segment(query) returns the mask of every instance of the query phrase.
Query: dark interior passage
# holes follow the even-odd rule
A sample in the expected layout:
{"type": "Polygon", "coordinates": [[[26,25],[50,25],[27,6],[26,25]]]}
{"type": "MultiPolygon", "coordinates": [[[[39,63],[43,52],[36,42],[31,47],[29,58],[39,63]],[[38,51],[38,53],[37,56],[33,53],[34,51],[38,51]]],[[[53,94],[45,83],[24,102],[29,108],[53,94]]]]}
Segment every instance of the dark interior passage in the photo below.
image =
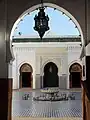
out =
{"type": "Polygon", "coordinates": [[[22,72],[22,87],[31,87],[31,72],[22,72]]]}
{"type": "Polygon", "coordinates": [[[75,63],[71,65],[69,69],[70,75],[70,88],[80,88],[81,86],[81,79],[82,71],[82,67],[79,63],[75,63]]]}
{"type": "Polygon", "coordinates": [[[59,79],[58,75],[57,72],[58,74],[58,69],[56,65],[54,63],[50,62],[47,64],[46,65],[44,68],[44,74],[43,81],[44,79],[43,84],[43,86],[46,87],[58,87],[59,85],[58,86],[59,82],[58,84],[59,79]]]}
{"type": "Polygon", "coordinates": [[[33,77],[32,74],[33,70],[31,65],[27,63],[24,63],[20,68],[20,88],[25,87],[31,87],[32,88],[33,77]]]}
{"type": "Polygon", "coordinates": [[[72,72],[71,75],[71,80],[72,86],[73,88],[77,88],[81,87],[80,78],[81,80],[80,73],[81,72],[72,72]]]}

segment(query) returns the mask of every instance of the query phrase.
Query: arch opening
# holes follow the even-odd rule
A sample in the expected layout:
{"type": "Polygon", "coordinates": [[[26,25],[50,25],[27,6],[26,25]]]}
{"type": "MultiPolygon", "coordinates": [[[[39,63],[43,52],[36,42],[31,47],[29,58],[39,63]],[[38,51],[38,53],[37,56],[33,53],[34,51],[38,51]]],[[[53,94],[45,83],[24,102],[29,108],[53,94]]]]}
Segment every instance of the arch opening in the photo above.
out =
{"type": "Polygon", "coordinates": [[[81,83],[82,71],[82,66],[78,63],[74,63],[70,66],[69,70],[70,74],[69,78],[70,84],[70,88],[80,88],[81,87],[81,83]]]}
{"type": "MultiPolygon", "coordinates": [[[[80,26],[77,20],[66,10],[59,6],[55,4],[49,3],[44,3],[44,6],[46,6],[50,7],[55,8],[60,11],[67,15],[67,17],[68,15],[70,19],[74,22],[78,29],[80,33],[81,37],[82,45],[84,45],[84,43],[83,34],[80,26]]],[[[12,41],[14,30],[17,26],[18,24],[25,15],[27,15],[27,13],[29,13],[35,10],[41,6],[41,4],[37,4],[39,5],[36,5],[30,8],[24,12],[22,13],[24,14],[20,15],[18,19],[15,23],[11,31],[10,40],[12,41]]]]}
{"type": "MultiPolygon", "coordinates": [[[[46,6],[48,7],[55,8],[59,11],[60,11],[70,18],[70,20],[72,20],[79,32],[81,37],[82,46],[84,46],[85,45],[84,40],[83,33],[81,28],[78,22],[68,11],[61,7],[55,4],[49,3],[43,3],[43,6],[47,7],[46,6]]],[[[13,26],[11,31],[10,40],[12,41],[15,28],[17,28],[17,26],[22,19],[29,13],[37,9],[41,6],[41,4],[37,4],[39,5],[36,5],[30,8],[24,12],[22,12],[24,13],[20,15],[18,19],[13,26]]]]}
{"type": "MultiPolygon", "coordinates": [[[[44,82],[43,80],[43,86],[46,87],[58,87],[59,85],[58,86],[59,82],[58,73],[58,69],[56,65],[57,64],[54,64],[50,62],[51,63],[47,63],[44,68],[44,80],[43,78],[44,82]],[[55,76],[50,76],[53,75],[55,76]],[[52,74],[53,73],[55,74],[52,74]]],[[[73,20],[74,20],[76,21],[74,21],[80,32],[82,42],[82,46],[84,42],[83,37],[82,31],[80,25],[79,24],[74,17],[70,15],[72,14],[69,14],[71,13],[67,14],[71,16],[70,18],[73,20]]],[[[55,7],[55,5],[57,9],[60,10],[61,10],[66,14],[69,12],[65,11],[64,10],[64,9],[59,7],[59,6],[49,3],[46,3],[43,5],[47,6],[52,7],[50,6],[55,7]]],[[[29,11],[29,12],[32,11],[39,7],[39,5],[35,6],[29,9],[29,11]]],[[[21,15],[17,22],[14,24],[18,23],[23,16],[23,15],[21,15]]],[[[11,41],[13,36],[13,31],[12,29],[11,36],[11,41]]],[[[25,11],[24,16],[26,12],[27,14],[28,11],[25,11]]],[[[13,28],[16,27],[15,25],[13,28]]]]}
{"type": "Polygon", "coordinates": [[[51,62],[50,62],[46,64],[44,68],[44,72],[43,81],[43,87],[58,87],[59,85],[59,80],[58,73],[58,69],[55,63],[51,62]]]}
{"type": "Polygon", "coordinates": [[[20,83],[20,88],[28,87],[32,88],[33,76],[32,77],[33,70],[31,66],[32,65],[27,64],[29,63],[24,63],[20,68],[19,73],[20,71],[20,79],[19,77],[20,81],[19,79],[20,83]]]}

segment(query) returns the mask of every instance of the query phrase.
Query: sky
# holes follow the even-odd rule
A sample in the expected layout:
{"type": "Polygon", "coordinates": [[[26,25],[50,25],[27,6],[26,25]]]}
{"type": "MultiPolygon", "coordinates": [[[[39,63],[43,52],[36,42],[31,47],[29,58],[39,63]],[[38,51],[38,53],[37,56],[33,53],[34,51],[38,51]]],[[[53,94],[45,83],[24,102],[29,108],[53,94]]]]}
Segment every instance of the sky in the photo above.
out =
{"type": "MultiPolygon", "coordinates": [[[[77,28],[75,28],[75,25],[71,19],[70,21],[70,18],[64,14],[61,14],[63,13],[57,10],[58,9],[54,10],[53,8],[47,7],[45,8],[45,12],[46,16],[48,13],[49,20],[49,24],[50,30],[49,30],[45,33],[44,38],[45,36],[54,35],[65,36],[69,35],[73,36],[71,35],[79,35],[79,32],[77,28]]],[[[33,28],[35,23],[34,18],[37,13],[38,15],[38,11],[40,10],[36,10],[32,12],[28,15],[28,14],[25,16],[24,17],[18,24],[15,30],[13,35],[14,37],[17,36],[39,36],[37,30],[36,32],[33,28]],[[21,35],[18,34],[20,31],[21,35]]]]}

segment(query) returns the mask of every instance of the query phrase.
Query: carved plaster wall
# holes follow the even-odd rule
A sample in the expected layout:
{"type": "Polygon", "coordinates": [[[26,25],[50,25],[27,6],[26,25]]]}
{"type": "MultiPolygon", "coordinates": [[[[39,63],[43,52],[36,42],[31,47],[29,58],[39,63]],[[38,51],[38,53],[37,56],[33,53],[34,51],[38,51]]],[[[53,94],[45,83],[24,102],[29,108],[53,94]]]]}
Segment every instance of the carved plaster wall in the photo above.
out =
{"type": "Polygon", "coordinates": [[[19,71],[22,64],[27,63],[31,65],[33,69],[33,88],[41,88],[42,86],[42,79],[44,72],[43,73],[45,65],[49,62],[51,62],[55,63],[58,68],[59,83],[59,87],[66,88],[68,88],[69,81],[68,76],[69,73],[68,72],[70,62],[72,62],[74,60],[80,61],[79,60],[78,56],[80,55],[80,50],[79,48],[77,52],[77,50],[78,46],[72,45],[68,45],[64,47],[60,47],[55,44],[55,46],[51,44],[49,45],[48,43],[48,48],[45,47],[43,43],[43,45],[40,44],[40,47],[38,47],[35,45],[27,44],[29,45],[25,44],[23,45],[19,44],[15,44],[13,50],[14,50],[15,60],[13,63],[13,80],[14,78],[13,88],[19,88],[19,73],[20,75],[19,71]]]}

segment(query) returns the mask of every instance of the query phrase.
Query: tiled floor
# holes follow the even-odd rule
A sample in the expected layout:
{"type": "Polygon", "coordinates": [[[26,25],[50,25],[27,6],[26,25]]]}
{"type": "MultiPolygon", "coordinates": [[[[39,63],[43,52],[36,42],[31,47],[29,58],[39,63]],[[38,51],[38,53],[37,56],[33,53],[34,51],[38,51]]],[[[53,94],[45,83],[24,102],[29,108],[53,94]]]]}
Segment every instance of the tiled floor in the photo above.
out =
{"type": "Polygon", "coordinates": [[[50,119],[55,120],[53,119],[62,120],[60,119],[65,120],[82,120],[82,112],[81,105],[82,107],[81,98],[81,93],[82,92],[78,91],[73,90],[73,92],[70,90],[59,90],[59,94],[61,93],[72,94],[72,92],[75,96],[75,100],[61,101],[54,102],[46,101],[33,101],[33,97],[41,95],[40,90],[32,90],[28,91],[24,90],[19,91],[21,90],[17,91],[13,91],[12,109],[12,114],[13,120],[35,120],[33,119],[45,120],[47,119],[48,120],[50,119]],[[28,100],[23,100],[22,97],[25,94],[29,94],[29,96],[30,96],[28,100]]]}
{"type": "Polygon", "coordinates": [[[33,117],[35,118],[29,117],[13,117],[13,119],[11,120],[82,120],[82,118],[78,117],[69,117],[57,118],[37,118],[33,117]]]}

